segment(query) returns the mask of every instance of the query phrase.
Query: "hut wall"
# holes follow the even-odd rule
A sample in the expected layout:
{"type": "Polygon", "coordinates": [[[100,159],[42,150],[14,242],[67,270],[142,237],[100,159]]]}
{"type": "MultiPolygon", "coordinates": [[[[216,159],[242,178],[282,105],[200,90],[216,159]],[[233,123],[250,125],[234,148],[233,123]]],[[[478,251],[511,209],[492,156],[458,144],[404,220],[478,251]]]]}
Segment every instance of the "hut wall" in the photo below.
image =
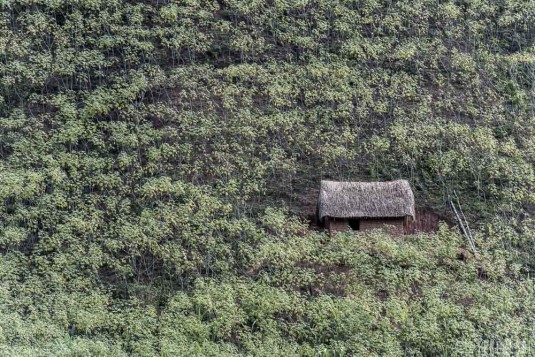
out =
{"type": "Polygon", "coordinates": [[[360,220],[360,230],[363,231],[374,229],[384,228],[391,225],[392,233],[396,233],[403,234],[404,230],[404,217],[394,218],[390,218],[386,217],[384,218],[366,218],[360,220]]]}
{"type": "Polygon", "coordinates": [[[332,218],[327,218],[326,216],[326,227],[329,231],[332,235],[332,233],[343,232],[350,229],[348,221],[346,219],[336,218],[338,219],[332,218]]]}

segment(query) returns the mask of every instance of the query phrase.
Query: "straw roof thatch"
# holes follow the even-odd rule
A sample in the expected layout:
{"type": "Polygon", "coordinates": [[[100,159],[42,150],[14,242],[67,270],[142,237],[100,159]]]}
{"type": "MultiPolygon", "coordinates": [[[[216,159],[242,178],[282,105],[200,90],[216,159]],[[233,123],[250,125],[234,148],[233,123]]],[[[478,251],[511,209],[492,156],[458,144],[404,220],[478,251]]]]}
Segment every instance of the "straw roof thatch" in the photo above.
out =
{"type": "Polygon", "coordinates": [[[401,217],[410,216],[414,218],[415,214],[415,208],[414,197],[409,182],[405,180],[398,180],[389,182],[347,182],[321,181],[321,186],[318,207],[318,214],[321,221],[325,216],[340,218],[389,217],[401,217]]]}

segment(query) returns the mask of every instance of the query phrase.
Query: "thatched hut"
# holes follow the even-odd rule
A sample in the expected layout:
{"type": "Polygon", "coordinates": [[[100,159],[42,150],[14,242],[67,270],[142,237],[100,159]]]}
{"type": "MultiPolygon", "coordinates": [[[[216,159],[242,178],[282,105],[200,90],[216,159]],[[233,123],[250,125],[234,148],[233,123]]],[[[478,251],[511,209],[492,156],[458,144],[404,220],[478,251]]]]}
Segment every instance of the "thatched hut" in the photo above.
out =
{"type": "Polygon", "coordinates": [[[403,234],[405,222],[415,218],[415,209],[414,196],[409,183],[405,179],[388,182],[346,182],[322,181],[318,203],[318,218],[331,233],[350,229],[362,231],[386,226],[391,227],[396,233],[403,234]]]}

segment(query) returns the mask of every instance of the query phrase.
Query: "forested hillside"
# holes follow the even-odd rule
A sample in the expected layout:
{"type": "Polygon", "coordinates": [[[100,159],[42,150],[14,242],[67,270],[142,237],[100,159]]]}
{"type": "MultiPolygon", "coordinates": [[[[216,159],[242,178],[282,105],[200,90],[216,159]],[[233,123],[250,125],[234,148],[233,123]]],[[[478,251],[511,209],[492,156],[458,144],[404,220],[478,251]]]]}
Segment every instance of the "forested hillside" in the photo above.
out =
{"type": "Polygon", "coordinates": [[[535,171],[535,2],[520,0],[216,0],[2,0],[0,18],[0,354],[8,356],[340,356],[533,355],[535,348],[535,171]],[[457,229],[443,225],[437,233],[392,237],[384,232],[332,235],[308,229],[307,218],[314,214],[320,179],[371,181],[409,179],[418,203],[448,215],[450,195],[456,191],[476,240],[477,257],[457,229]]]}

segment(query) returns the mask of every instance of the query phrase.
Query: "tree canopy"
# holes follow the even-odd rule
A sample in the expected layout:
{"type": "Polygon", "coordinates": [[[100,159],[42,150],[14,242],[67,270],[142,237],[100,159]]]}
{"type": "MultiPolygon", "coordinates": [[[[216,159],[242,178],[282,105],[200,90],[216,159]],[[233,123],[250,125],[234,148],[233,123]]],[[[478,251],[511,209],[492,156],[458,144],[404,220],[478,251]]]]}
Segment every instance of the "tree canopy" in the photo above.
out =
{"type": "Polygon", "coordinates": [[[535,76],[535,2],[516,0],[296,0],[4,0],[0,2],[0,351],[6,355],[139,355],[266,355],[306,356],[515,354],[528,356],[535,347],[534,274],[535,140],[534,90],[535,76]],[[306,217],[314,213],[320,179],[371,181],[409,179],[418,203],[444,211],[453,192],[457,193],[473,230],[480,255],[456,257],[466,243],[456,230],[443,226],[438,233],[395,238],[379,231],[357,237],[345,233],[333,237],[307,229],[306,217]]]}

